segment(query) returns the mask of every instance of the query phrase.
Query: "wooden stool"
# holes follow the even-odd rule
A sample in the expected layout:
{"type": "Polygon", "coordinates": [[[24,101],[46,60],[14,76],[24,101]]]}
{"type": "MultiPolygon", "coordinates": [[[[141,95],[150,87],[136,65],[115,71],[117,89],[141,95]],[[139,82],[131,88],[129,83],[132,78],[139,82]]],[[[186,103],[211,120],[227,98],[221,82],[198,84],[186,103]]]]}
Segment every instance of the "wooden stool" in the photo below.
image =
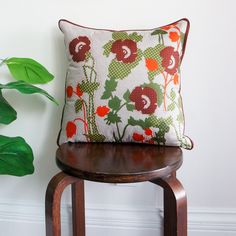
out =
{"type": "Polygon", "coordinates": [[[73,236],[85,236],[85,219],[84,196],[84,180],[111,183],[128,183],[148,181],[160,186],[164,189],[164,236],[187,236],[187,201],[185,192],[181,184],[176,177],[176,170],[182,165],[182,152],[180,148],[174,147],[160,147],[142,144],[83,143],[75,144],[64,144],[59,147],[56,154],[56,158],[57,164],[62,171],[51,179],[46,192],[46,236],[61,236],[60,207],[61,195],[66,186],[72,184],[72,208],[73,230],[73,236]]]}

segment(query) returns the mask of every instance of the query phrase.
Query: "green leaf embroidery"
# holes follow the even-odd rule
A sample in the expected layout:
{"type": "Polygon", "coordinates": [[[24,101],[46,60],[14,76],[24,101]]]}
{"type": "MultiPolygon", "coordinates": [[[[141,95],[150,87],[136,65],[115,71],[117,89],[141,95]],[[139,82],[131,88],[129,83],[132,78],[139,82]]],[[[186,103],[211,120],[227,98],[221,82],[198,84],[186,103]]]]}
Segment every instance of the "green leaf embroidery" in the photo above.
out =
{"type": "Polygon", "coordinates": [[[106,55],[104,56],[108,57],[111,51],[112,45],[114,41],[112,40],[111,40],[103,46],[104,50],[103,55],[106,55]]]}
{"type": "Polygon", "coordinates": [[[110,98],[110,95],[111,97],[113,91],[115,91],[118,83],[114,78],[110,78],[110,80],[106,80],[105,83],[105,90],[101,98],[102,99],[106,99],[110,98]]]}
{"type": "Polygon", "coordinates": [[[167,32],[161,29],[158,29],[154,31],[150,34],[152,35],[156,35],[163,34],[161,35],[167,34],[167,32]]]}
{"type": "Polygon", "coordinates": [[[115,59],[113,59],[108,68],[109,72],[108,77],[110,78],[123,79],[128,76],[131,72],[131,70],[137,66],[141,60],[142,58],[142,52],[139,48],[137,51],[137,57],[135,61],[131,63],[125,63],[118,61],[115,59]]]}
{"type": "Polygon", "coordinates": [[[80,89],[84,92],[90,94],[94,93],[98,88],[100,84],[98,82],[94,82],[86,81],[83,80],[81,84],[80,85],[80,89]]]}
{"type": "Polygon", "coordinates": [[[135,110],[135,106],[132,104],[126,104],[126,107],[128,111],[134,111],[135,110]]]}
{"type": "Polygon", "coordinates": [[[27,144],[23,138],[19,137],[8,137],[0,135],[0,174],[5,174],[17,176],[21,176],[29,174],[31,174],[34,172],[33,161],[33,153],[31,147],[27,144]]]}
{"type": "Polygon", "coordinates": [[[161,44],[159,44],[154,47],[150,47],[145,50],[144,53],[144,57],[147,59],[155,59],[157,61],[158,67],[156,70],[152,71],[148,71],[149,80],[151,80],[152,81],[156,75],[160,74],[164,70],[162,66],[162,56],[161,58],[160,53],[165,47],[165,46],[161,44]]]}
{"type": "Polygon", "coordinates": [[[135,32],[131,34],[128,36],[128,39],[138,42],[142,41],[143,37],[142,35],[138,35],[137,32],[135,32]]]}
{"type": "Polygon", "coordinates": [[[172,101],[175,100],[176,96],[176,94],[174,90],[172,89],[171,88],[170,96],[172,101]]]}
{"type": "Polygon", "coordinates": [[[23,81],[18,81],[14,82],[11,82],[5,85],[0,85],[0,89],[15,89],[24,94],[33,94],[37,93],[45,96],[46,97],[50,100],[58,105],[57,101],[50,95],[44,90],[28,83],[23,81]]]}
{"type": "Polygon", "coordinates": [[[43,84],[48,82],[52,80],[54,77],[51,73],[47,72],[49,71],[39,63],[32,59],[28,58],[10,58],[6,60],[5,61],[5,62],[9,69],[12,75],[16,80],[20,80],[25,81],[32,84],[43,84]]]}
{"type": "Polygon", "coordinates": [[[97,134],[89,134],[84,136],[87,136],[90,140],[92,142],[104,142],[104,141],[106,138],[104,135],[96,133],[97,134]]]}
{"type": "Polygon", "coordinates": [[[168,111],[173,111],[175,109],[175,105],[172,101],[172,103],[168,105],[167,110],[168,111]]]}
{"type": "Polygon", "coordinates": [[[109,99],[108,105],[111,109],[116,110],[118,110],[120,108],[121,100],[122,99],[120,99],[116,96],[114,97],[110,100],[109,99]]]}
{"type": "Polygon", "coordinates": [[[125,102],[130,102],[130,93],[129,89],[127,89],[123,96],[123,98],[127,101],[125,102]]]}
{"type": "Polygon", "coordinates": [[[9,124],[14,121],[17,117],[17,113],[16,112],[5,99],[2,95],[2,92],[0,88],[0,123],[5,124],[9,124]]]}
{"type": "Polygon", "coordinates": [[[82,109],[83,101],[81,99],[77,99],[74,106],[75,108],[75,112],[77,113],[82,109]]]}
{"type": "Polygon", "coordinates": [[[142,119],[136,120],[132,117],[131,116],[128,120],[128,124],[132,126],[139,126],[143,128],[144,129],[149,127],[146,127],[145,121],[141,120],[142,119]]]}
{"type": "Polygon", "coordinates": [[[113,32],[112,37],[114,40],[118,40],[121,39],[122,40],[127,39],[128,35],[128,33],[126,32],[113,32]]]}
{"type": "Polygon", "coordinates": [[[121,118],[116,114],[118,113],[109,112],[107,116],[108,117],[104,119],[108,122],[106,122],[109,126],[112,122],[113,124],[121,122],[121,118]]]}

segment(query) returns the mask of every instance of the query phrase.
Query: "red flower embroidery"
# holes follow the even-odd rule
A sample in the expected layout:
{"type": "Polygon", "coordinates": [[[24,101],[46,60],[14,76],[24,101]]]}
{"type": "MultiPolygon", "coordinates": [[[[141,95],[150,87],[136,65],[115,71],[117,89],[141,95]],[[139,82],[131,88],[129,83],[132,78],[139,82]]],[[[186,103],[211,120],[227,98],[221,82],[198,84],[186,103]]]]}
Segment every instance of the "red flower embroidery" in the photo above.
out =
{"type": "Polygon", "coordinates": [[[146,135],[151,136],[152,134],[152,130],[149,128],[147,128],[144,130],[146,135]]]}
{"type": "Polygon", "coordinates": [[[134,133],[133,134],[133,140],[136,141],[140,142],[144,141],[145,138],[144,137],[142,134],[134,133]]]}
{"type": "Polygon", "coordinates": [[[179,65],[179,55],[178,51],[174,51],[174,48],[170,46],[169,46],[165,48],[160,52],[160,56],[162,57],[162,65],[167,73],[173,75],[175,74],[179,65]]]}
{"type": "Polygon", "coordinates": [[[72,86],[68,86],[66,90],[67,97],[70,98],[72,96],[73,92],[73,87],[72,86]]]}
{"type": "Polygon", "coordinates": [[[79,36],[79,37],[72,40],[69,45],[69,49],[70,53],[72,56],[72,60],[76,62],[84,61],[86,57],[86,53],[90,50],[90,40],[85,36],[79,36]]]}
{"type": "Polygon", "coordinates": [[[68,139],[69,138],[73,137],[76,133],[76,124],[75,126],[74,122],[70,121],[67,123],[66,130],[66,134],[68,139]]]}
{"type": "Polygon", "coordinates": [[[128,39],[124,39],[126,40],[116,40],[112,45],[111,51],[116,54],[116,59],[125,63],[130,63],[134,62],[137,56],[137,44],[135,41],[128,39]]]}
{"type": "Polygon", "coordinates": [[[103,116],[107,115],[110,110],[108,107],[104,106],[99,106],[96,110],[96,114],[101,117],[105,117],[103,116]]]}
{"type": "Polygon", "coordinates": [[[83,94],[83,91],[81,89],[79,83],[76,88],[76,93],[80,98],[83,94]]]}
{"type": "Polygon", "coordinates": [[[153,114],[157,107],[157,95],[154,89],[147,87],[141,88],[143,87],[137,87],[131,92],[130,96],[130,100],[134,102],[136,110],[140,111],[144,114],[153,114]]]}

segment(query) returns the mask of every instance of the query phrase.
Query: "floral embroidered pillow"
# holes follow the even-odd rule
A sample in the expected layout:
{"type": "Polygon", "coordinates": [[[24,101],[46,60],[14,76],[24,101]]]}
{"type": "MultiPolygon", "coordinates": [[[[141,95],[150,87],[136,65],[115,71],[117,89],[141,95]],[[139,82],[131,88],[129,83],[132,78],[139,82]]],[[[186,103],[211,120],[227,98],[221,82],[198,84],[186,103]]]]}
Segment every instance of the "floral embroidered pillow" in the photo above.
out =
{"type": "Polygon", "coordinates": [[[67,142],[132,142],[183,147],[189,149],[193,147],[190,139],[184,135],[184,119],[180,89],[180,66],[183,58],[189,27],[189,20],[183,19],[171,24],[150,30],[130,30],[120,31],[95,29],[81,26],[65,20],[59,20],[59,27],[64,34],[66,51],[69,62],[66,81],[66,97],[59,140],[59,144],[67,142]]]}

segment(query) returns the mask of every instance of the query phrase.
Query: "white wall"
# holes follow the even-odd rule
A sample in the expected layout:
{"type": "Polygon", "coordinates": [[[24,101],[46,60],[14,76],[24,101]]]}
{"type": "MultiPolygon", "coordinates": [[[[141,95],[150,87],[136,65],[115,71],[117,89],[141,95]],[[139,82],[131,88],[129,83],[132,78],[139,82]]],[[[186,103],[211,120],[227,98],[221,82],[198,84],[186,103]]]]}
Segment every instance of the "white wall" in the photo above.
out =
{"type": "MultiPolygon", "coordinates": [[[[236,190],[235,186],[236,172],[235,138],[236,128],[236,97],[235,88],[236,54],[236,17],[235,13],[236,2],[232,0],[200,0],[196,1],[180,0],[159,1],[155,0],[122,0],[118,1],[104,0],[73,0],[69,1],[43,0],[38,1],[26,0],[17,1],[11,0],[6,1],[0,0],[0,58],[15,56],[22,57],[31,57],[43,63],[57,77],[53,82],[42,87],[55,96],[60,103],[59,108],[38,96],[27,97],[18,94],[14,91],[4,94],[18,111],[18,119],[9,126],[0,126],[0,133],[13,136],[22,135],[31,145],[35,154],[35,163],[36,170],[34,175],[21,178],[6,176],[0,176],[0,236],[25,235],[44,235],[44,217],[43,209],[45,189],[50,178],[58,171],[54,159],[56,147],[56,139],[59,128],[64,94],[64,80],[66,61],[64,54],[63,36],[57,27],[57,21],[61,18],[65,18],[83,25],[101,28],[112,28],[116,29],[133,28],[150,28],[163,25],[184,17],[190,18],[191,28],[187,47],[182,69],[182,85],[186,122],[186,133],[195,141],[195,148],[191,151],[184,151],[184,163],[178,175],[188,194],[190,236],[227,235],[236,235],[236,190]]],[[[161,191],[148,183],[122,187],[113,185],[86,182],[86,201],[88,212],[88,236],[102,235],[106,232],[114,235],[156,235],[160,230],[162,217],[158,213],[158,207],[161,203],[161,191]]],[[[69,223],[68,215],[69,192],[63,196],[64,208],[65,235],[69,235],[67,227],[69,223]]],[[[1,67],[0,76],[2,81],[10,81],[2,78],[8,74],[1,67]]]]}

